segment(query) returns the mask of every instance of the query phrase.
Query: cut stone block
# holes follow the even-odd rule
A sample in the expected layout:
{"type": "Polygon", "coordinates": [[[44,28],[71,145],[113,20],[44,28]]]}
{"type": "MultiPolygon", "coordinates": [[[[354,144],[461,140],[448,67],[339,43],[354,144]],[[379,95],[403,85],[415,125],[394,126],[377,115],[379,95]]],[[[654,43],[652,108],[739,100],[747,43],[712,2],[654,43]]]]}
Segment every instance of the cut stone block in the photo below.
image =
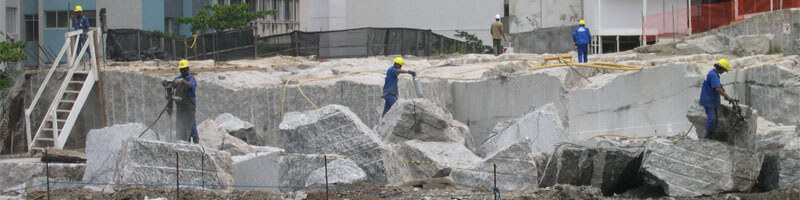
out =
{"type": "Polygon", "coordinates": [[[41,162],[62,163],[86,163],[86,156],[84,153],[70,150],[60,149],[49,149],[47,152],[47,156],[42,155],[41,162]]]}
{"type": "Polygon", "coordinates": [[[709,35],[698,38],[686,40],[680,43],[676,44],[676,48],[677,52],[684,54],[700,54],[707,53],[712,54],[721,53],[728,50],[728,38],[724,36],[718,35],[709,35]]]}
{"type": "Polygon", "coordinates": [[[229,113],[224,113],[218,116],[214,119],[223,129],[233,136],[242,140],[248,143],[252,143],[257,141],[257,137],[253,124],[249,122],[240,119],[229,113]]]}
{"type": "Polygon", "coordinates": [[[800,187],[800,149],[783,149],[775,152],[770,152],[765,155],[760,175],[758,178],[758,187],[764,190],[768,190],[789,188],[800,187]]]}
{"type": "Polygon", "coordinates": [[[518,118],[498,123],[495,127],[487,140],[481,144],[479,151],[479,155],[489,155],[493,154],[507,146],[518,142],[527,138],[531,140],[530,147],[535,152],[553,152],[557,143],[565,142],[568,138],[558,114],[555,105],[551,103],[525,114],[518,118]]]}
{"type": "Polygon", "coordinates": [[[461,143],[473,150],[473,145],[472,138],[467,127],[461,123],[454,120],[451,114],[435,103],[426,99],[412,99],[410,100],[400,100],[384,115],[376,129],[377,134],[381,137],[384,143],[396,143],[409,140],[415,140],[437,142],[452,142],[461,143]]]}
{"type": "MultiPolygon", "coordinates": [[[[279,173],[280,177],[280,186],[287,187],[300,187],[304,186],[310,174],[321,167],[324,167],[324,159],[323,155],[315,154],[286,154],[281,157],[279,173]]],[[[301,188],[294,189],[288,188],[286,190],[296,190],[301,188]]]]}
{"type": "MultiPolygon", "coordinates": [[[[337,159],[328,162],[327,167],[327,178],[328,184],[337,184],[352,185],[360,183],[366,180],[367,175],[354,161],[347,159],[337,159]]],[[[326,177],[325,167],[312,171],[307,178],[305,186],[321,185],[325,185],[326,177]]]]}
{"type": "MultiPolygon", "coordinates": [[[[717,112],[718,118],[717,128],[715,133],[716,137],[715,140],[721,141],[733,146],[749,149],[756,149],[757,112],[745,105],[740,104],[742,117],[743,115],[746,119],[743,121],[738,119],[732,108],[729,104],[723,104],[717,112]]],[[[705,138],[706,135],[705,130],[706,115],[703,107],[697,104],[693,104],[687,113],[687,117],[692,124],[694,125],[698,138],[705,138]]]]}
{"type": "Polygon", "coordinates": [[[242,155],[255,152],[251,146],[242,140],[231,135],[224,129],[214,120],[207,120],[197,126],[198,131],[200,135],[200,144],[206,147],[229,152],[232,155],[242,155]]]}
{"type": "Polygon", "coordinates": [[[592,145],[583,145],[568,143],[563,143],[558,146],[555,152],[551,155],[546,167],[541,181],[539,187],[549,187],[558,184],[567,184],[579,186],[593,186],[599,188],[604,194],[609,195],[616,193],[620,193],[631,186],[628,184],[635,184],[635,180],[636,172],[639,167],[640,161],[639,156],[641,152],[641,148],[627,148],[607,147],[592,145]]]}
{"type": "MultiPolygon", "coordinates": [[[[85,155],[86,155],[86,170],[83,176],[82,182],[103,183],[107,183],[112,181],[115,170],[119,152],[123,145],[123,141],[129,138],[134,138],[140,136],[138,135],[148,128],[144,125],[136,123],[117,125],[89,131],[87,135],[85,155]]],[[[149,129],[141,138],[146,139],[156,139],[158,135],[149,129]]]]}
{"type": "Polygon", "coordinates": [[[386,171],[386,175],[390,185],[398,185],[412,181],[427,179],[435,176],[440,171],[449,168],[453,170],[458,169],[470,169],[481,162],[481,158],[477,157],[473,152],[466,148],[463,144],[451,142],[426,142],[415,140],[411,140],[400,143],[390,144],[386,147],[388,154],[385,160],[386,171]]]}
{"type": "Polygon", "coordinates": [[[114,183],[123,184],[176,184],[176,167],[180,168],[180,183],[194,187],[226,188],[234,183],[234,179],[232,175],[232,160],[228,152],[205,148],[199,145],[186,143],[170,143],[132,138],[124,142],[119,154],[117,165],[117,170],[114,176],[114,183]]]}
{"type": "MultiPolygon", "coordinates": [[[[305,112],[291,112],[286,114],[284,119],[279,126],[281,135],[285,142],[284,146],[287,153],[296,154],[331,154],[342,155],[354,161],[367,172],[368,176],[367,182],[373,184],[387,184],[386,172],[383,160],[386,152],[381,146],[377,135],[370,129],[353,113],[346,107],[338,105],[329,105],[319,109],[305,112]]],[[[306,182],[303,178],[301,185],[306,182]]]]}
{"type": "Polygon", "coordinates": [[[280,173],[281,156],[284,154],[282,149],[274,148],[278,150],[264,152],[252,153],[244,155],[231,157],[233,164],[233,174],[235,186],[242,186],[235,189],[264,189],[257,186],[278,186],[281,184],[280,177],[280,173]]]}
{"type": "Polygon", "coordinates": [[[528,139],[519,141],[515,144],[508,146],[500,151],[490,155],[476,166],[469,169],[454,169],[450,175],[459,188],[494,188],[494,173],[496,164],[496,172],[497,180],[503,180],[497,182],[497,187],[501,190],[511,191],[537,187],[538,176],[536,164],[533,153],[530,148],[532,141],[528,139]]]}
{"type": "Polygon", "coordinates": [[[674,144],[667,140],[655,140],[648,143],[643,158],[641,172],[646,177],[660,185],[666,195],[677,197],[692,197],[716,194],[726,192],[749,192],[756,182],[761,168],[763,156],[755,151],[731,146],[721,142],[709,140],[681,140],[674,144]]]}
{"type": "MultiPolygon", "coordinates": [[[[5,191],[11,188],[17,189],[16,187],[22,185],[19,189],[23,189],[31,179],[32,180],[45,177],[45,163],[39,162],[39,158],[24,158],[20,159],[8,159],[0,160],[0,171],[4,172],[0,174],[0,191],[5,191]]],[[[81,164],[49,163],[49,170],[50,178],[54,180],[59,180],[69,182],[80,182],[84,173],[85,165],[81,164]]],[[[36,186],[41,184],[32,184],[36,186]]]]}
{"type": "Polygon", "coordinates": [[[731,53],[738,56],[749,56],[761,54],[767,54],[770,50],[770,42],[775,35],[769,34],[765,34],[763,35],[742,35],[734,37],[731,39],[729,48],[731,53]]]}

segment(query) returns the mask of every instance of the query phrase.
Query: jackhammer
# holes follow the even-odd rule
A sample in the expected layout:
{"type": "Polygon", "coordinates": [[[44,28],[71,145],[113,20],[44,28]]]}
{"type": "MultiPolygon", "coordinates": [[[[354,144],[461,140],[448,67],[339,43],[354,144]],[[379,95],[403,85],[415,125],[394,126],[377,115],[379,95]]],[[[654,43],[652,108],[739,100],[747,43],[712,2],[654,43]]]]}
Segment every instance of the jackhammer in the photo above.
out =
{"type": "MultiPolygon", "coordinates": [[[[161,84],[165,91],[165,98],[167,102],[167,103],[164,108],[159,114],[156,120],[151,123],[142,133],[140,133],[138,137],[140,137],[148,130],[152,128],[155,124],[162,116],[165,112],[169,115],[171,116],[171,115],[173,111],[173,105],[175,101],[180,101],[181,97],[175,96],[175,92],[179,85],[179,83],[172,81],[168,81],[164,80],[161,84]]],[[[159,137],[157,133],[155,138],[159,139],[159,137]]]]}

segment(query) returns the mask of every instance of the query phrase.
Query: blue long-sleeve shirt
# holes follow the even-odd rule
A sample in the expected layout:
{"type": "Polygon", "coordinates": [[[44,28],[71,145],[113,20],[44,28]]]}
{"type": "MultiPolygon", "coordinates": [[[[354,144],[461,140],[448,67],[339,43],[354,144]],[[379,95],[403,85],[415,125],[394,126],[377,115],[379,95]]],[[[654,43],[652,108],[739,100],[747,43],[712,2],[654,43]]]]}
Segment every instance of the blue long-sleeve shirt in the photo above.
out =
{"type": "Polygon", "coordinates": [[[192,103],[195,103],[196,91],[197,86],[196,81],[192,74],[189,74],[185,76],[185,77],[181,75],[176,76],[174,79],[174,81],[175,81],[182,78],[188,81],[192,86],[192,88],[184,87],[183,86],[184,93],[185,91],[188,95],[192,103]]]}
{"type": "Polygon", "coordinates": [[[385,79],[385,83],[383,88],[382,93],[388,95],[392,95],[397,96],[399,92],[398,91],[398,81],[399,69],[396,68],[392,66],[387,70],[385,79]]]}
{"type": "Polygon", "coordinates": [[[720,78],[718,73],[713,69],[708,72],[705,80],[702,85],[700,98],[699,103],[701,106],[708,107],[712,107],[720,104],[720,95],[715,88],[721,88],[720,78]]]}
{"type": "Polygon", "coordinates": [[[591,41],[591,34],[589,30],[589,29],[582,25],[581,25],[574,30],[572,35],[573,37],[573,42],[577,45],[588,45],[591,41]]]}

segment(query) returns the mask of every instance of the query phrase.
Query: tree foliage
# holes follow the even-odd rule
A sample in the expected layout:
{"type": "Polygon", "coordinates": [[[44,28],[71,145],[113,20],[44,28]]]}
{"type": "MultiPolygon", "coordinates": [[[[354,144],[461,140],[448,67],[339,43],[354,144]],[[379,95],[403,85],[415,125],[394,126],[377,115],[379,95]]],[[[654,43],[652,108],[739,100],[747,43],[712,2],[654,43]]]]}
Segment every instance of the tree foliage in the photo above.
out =
{"type": "Polygon", "coordinates": [[[455,32],[454,37],[459,38],[463,38],[466,42],[467,44],[464,50],[459,50],[459,52],[464,53],[465,53],[466,49],[471,49],[475,52],[480,52],[487,48],[492,48],[487,46],[483,45],[483,41],[476,36],[475,34],[471,34],[465,31],[455,30],[455,32]]]}
{"type": "Polygon", "coordinates": [[[16,42],[0,42],[0,62],[16,62],[21,61],[27,59],[27,55],[25,51],[26,41],[18,41],[16,42]]]}
{"type": "Polygon", "coordinates": [[[268,10],[253,12],[248,12],[249,5],[245,3],[244,4],[226,5],[221,4],[211,5],[208,4],[204,5],[205,10],[199,11],[195,17],[180,17],[176,19],[177,22],[183,24],[189,24],[192,32],[196,33],[201,30],[208,29],[212,29],[216,31],[222,31],[224,30],[238,28],[247,26],[247,23],[265,15],[273,14],[274,10],[268,10]]]}

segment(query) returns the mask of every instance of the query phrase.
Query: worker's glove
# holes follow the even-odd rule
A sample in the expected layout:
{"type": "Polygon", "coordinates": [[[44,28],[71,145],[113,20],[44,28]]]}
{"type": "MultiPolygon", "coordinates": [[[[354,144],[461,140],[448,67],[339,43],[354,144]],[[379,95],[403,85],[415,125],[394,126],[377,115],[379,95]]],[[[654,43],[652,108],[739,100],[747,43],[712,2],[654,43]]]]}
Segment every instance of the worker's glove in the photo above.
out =
{"type": "Polygon", "coordinates": [[[416,72],[412,71],[409,71],[407,72],[413,76],[416,76],[416,72]]]}

